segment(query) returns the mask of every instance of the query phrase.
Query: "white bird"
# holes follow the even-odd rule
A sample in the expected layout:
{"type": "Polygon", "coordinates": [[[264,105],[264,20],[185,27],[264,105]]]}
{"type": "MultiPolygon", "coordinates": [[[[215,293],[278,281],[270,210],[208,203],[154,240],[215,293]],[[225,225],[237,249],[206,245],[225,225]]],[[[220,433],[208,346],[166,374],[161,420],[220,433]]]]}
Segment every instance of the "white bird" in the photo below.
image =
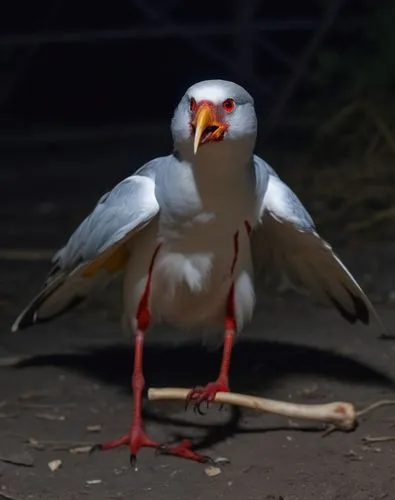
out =
{"type": "Polygon", "coordinates": [[[144,336],[152,325],[163,321],[182,328],[223,328],[225,333],[222,363],[217,381],[191,391],[189,398],[198,408],[203,401],[212,402],[217,391],[229,391],[228,373],[235,334],[251,319],[254,310],[256,278],[260,269],[285,275],[337,309],[344,318],[353,324],[358,320],[367,325],[371,314],[377,317],[372,305],[356,281],[325,241],[317,233],[312,219],[292,190],[280,179],[273,169],[254,153],[257,125],[253,99],[247,91],[235,83],[219,80],[210,80],[195,84],[187,90],[175,111],[171,126],[174,143],[174,153],[150,161],[100,199],[92,212],[73,233],[67,243],[54,257],[53,266],[41,291],[15,321],[13,331],[49,320],[63,313],[85,298],[94,289],[104,284],[124,270],[124,320],[135,334],[133,382],[133,417],[130,429],[122,438],[98,446],[104,450],[123,445],[129,446],[132,462],[141,447],[154,447],[163,452],[198,461],[207,461],[207,457],[192,450],[189,440],[172,447],[164,447],[150,439],[144,431],[141,414],[141,401],[144,384],[142,365],[144,336]]]}

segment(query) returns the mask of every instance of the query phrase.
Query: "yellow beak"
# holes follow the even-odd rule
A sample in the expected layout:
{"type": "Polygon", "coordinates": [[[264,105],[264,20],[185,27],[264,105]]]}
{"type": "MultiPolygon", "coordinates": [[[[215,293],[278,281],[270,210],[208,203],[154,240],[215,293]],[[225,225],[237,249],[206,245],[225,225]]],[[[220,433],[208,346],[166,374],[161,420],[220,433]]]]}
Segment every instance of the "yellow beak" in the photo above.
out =
{"type": "Polygon", "coordinates": [[[194,150],[194,154],[196,154],[202,138],[203,133],[208,126],[214,125],[215,119],[214,114],[212,110],[209,106],[202,104],[198,109],[196,113],[195,122],[195,127],[194,150]]]}

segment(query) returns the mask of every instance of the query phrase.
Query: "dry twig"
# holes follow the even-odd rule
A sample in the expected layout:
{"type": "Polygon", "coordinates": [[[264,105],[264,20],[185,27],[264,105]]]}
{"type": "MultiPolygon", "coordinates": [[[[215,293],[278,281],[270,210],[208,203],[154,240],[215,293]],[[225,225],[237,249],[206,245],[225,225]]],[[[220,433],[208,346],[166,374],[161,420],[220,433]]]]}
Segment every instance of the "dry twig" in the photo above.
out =
{"type": "Polygon", "coordinates": [[[0,498],[6,500],[18,500],[17,497],[14,496],[4,491],[0,491],[0,498]]]}
{"type": "MultiPolygon", "coordinates": [[[[220,392],[216,394],[215,402],[221,404],[229,404],[276,414],[291,418],[296,418],[319,421],[332,424],[336,428],[345,431],[353,430],[356,425],[356,413],[352,404],[344,402],[336,402],[324,404],[314,404],[309,405],[278,401],[264,398],[240,394],[220,392]]],[[[148,392],[148,400],[186,400],[188,394],[191,389],[179,388],[151,388],[148,392]]]]}
{"type": "Polygon", "coordinates": [[[12,454],[8,456],[0,456],[0,461],[6,463],[18,466],[25,467],[33,467],[34,465],[34,461],[32,456],[28,453],[18,453],[16,454],[12,454]]]}
{"type": "Polygon", "coordinates": [[[356,413],[357,417],[365,414],[375,409],[385,406],[395,405],[395,400],[381,400],[371,404],[365,408],[360,410],[356,413]]]}
{"type": "Polygon", "coordinates": [[[74,450],[77,448],[83,448],[87,447],[91,448],[96,444],[92,442],[68,441],[63,441],[41,440],[37,440],[34,438],[30,438],[26,441],[31,447],[42,449],[46,447],[51,447],[55,451],[69,451],[74,450]]]}
{"type": "MultiPolygon", "coordinates": [[[[363,415],[371,411],[379,408],[385,406],[395,405],[395,400],[380,400],[357,412],[357,416],[363,415]]],[[[364,442],[369,444],[382,442],[386,442],[395,440],[395,436],[383,436],[373,437],[367,436],[363,438],[364,442]]]]}
{"type": "Polygon", "coordinates": [[[395,436],[387,436],[373,437],[367,436],[363,438],[364,443],[370,443],[368,444],[375,443],[383,442],[394,441],[395,440],[395,436]]]}

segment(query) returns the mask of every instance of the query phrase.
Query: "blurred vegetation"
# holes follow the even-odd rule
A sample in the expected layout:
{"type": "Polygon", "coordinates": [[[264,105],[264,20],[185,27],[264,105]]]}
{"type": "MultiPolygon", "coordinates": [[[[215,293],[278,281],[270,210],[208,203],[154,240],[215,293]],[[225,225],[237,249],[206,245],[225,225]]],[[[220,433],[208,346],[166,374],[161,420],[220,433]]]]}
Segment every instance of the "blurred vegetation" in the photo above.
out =
{"type": "Polygon", "coordinates": [[[305,176],[301,184],[303,197],[310,195],[310,205],[319,223],[324,224],[329,230],[338,231],[340,221],[343,237],[395,238],[395,1],[385,3],[369,2],[365,28],[359,31],[359,36],[347,37],[347,33],[332,43],[326,43],[318,56],[310,81],[311,96],[303,107],[303,112],[314,117],[314,122],[318,124],[313,134],[315,140],[311,150],[310,167],[305,170],[305,176]]]}
{"type": "Polygon", "coordinates": [[[346,147],[349,153],[360,154],[381,152],[386,148],[395,155],[395,142],[393,136],[395,125],[395,2],[391,2],[384,6],[372,2],[371,12],[367,16],[366,25],[357,37],[348,38],[346,33],[336,48],[324,48],[318,56],[313,78],[313,84],[325,100],[319,103],[315,102],[310,103],[311,111],[318,105],[321,113],[328,114],[330,118],[318,129],[319,139],[330,138],[333,134],[341,139],[341,146],[346,147]]]}

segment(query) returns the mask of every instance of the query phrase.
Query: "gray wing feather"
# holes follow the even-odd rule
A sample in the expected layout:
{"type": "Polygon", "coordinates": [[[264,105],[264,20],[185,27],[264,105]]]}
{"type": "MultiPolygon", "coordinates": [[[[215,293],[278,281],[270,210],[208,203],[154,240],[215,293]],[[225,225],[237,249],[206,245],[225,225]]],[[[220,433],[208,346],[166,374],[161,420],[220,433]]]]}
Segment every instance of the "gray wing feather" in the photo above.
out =
{"type": "Polygon", "coordinates": [[[101,197],[92,212],[79,226],[69,239],[66,245],[56,253],[53,259],[53,266],[40,292],[18,317],[12,327],[13,331],[27,327],[39,322],[47,321],[66,312],[83,300],[95,289],[102,288],[117,274],[110,274],[103,269],[88,278],[84,273],[86,266],[97,258],[127,241],[131,238],[135,231],[139,231],[152,221],[159,212],[159,206],[155,196],[155,175],[157,168],[165,168],[169,157],[155,159],[142,167],[134,174],[121,182],[112,190],[101,197]]]}
{"type": "Polygon", "coordinates": [[[277,175],[273,175],[265,162],[259,159],[254,161],[257,179],[265,171],[268,178],[266,189],[262,190],[257,183],[256,191],[260,204],[260,221],[254,231],[252,245],[255,269],[266,271],[266,278],[284,282],[284,279],[303,290],[311,292],[321,301],[335,306],[343,317],[352,323],[359,320],[367,325],[371,313],[379,319],[371,303],[359,285],[326,241],[321,238],[317,232],[313,220],[296,195],[277,175]]]}
{"type": "Polygon", "coordinates": [[[263,159],[256,155],[253,156],[253,161],[255,169],[256,174],[259,176],[267,174],[275,177],[279,177],[276,171],[266,162],[263,159]]]}
{"type": "Polygon", "coordinates": [[[155,168],[168,159],[166,157],[156,159],[143,166],[136,173],[120,182],[114,189],[102,196],[92,212],[80,225],[72,235],[67,243],[54,257],[53,262],[63,269],[71,269],[79,263],[91,260],[127,235],[132,230],[145,222],[149,222],[159,211],[159,207],[155,197],[155,168]]]}

